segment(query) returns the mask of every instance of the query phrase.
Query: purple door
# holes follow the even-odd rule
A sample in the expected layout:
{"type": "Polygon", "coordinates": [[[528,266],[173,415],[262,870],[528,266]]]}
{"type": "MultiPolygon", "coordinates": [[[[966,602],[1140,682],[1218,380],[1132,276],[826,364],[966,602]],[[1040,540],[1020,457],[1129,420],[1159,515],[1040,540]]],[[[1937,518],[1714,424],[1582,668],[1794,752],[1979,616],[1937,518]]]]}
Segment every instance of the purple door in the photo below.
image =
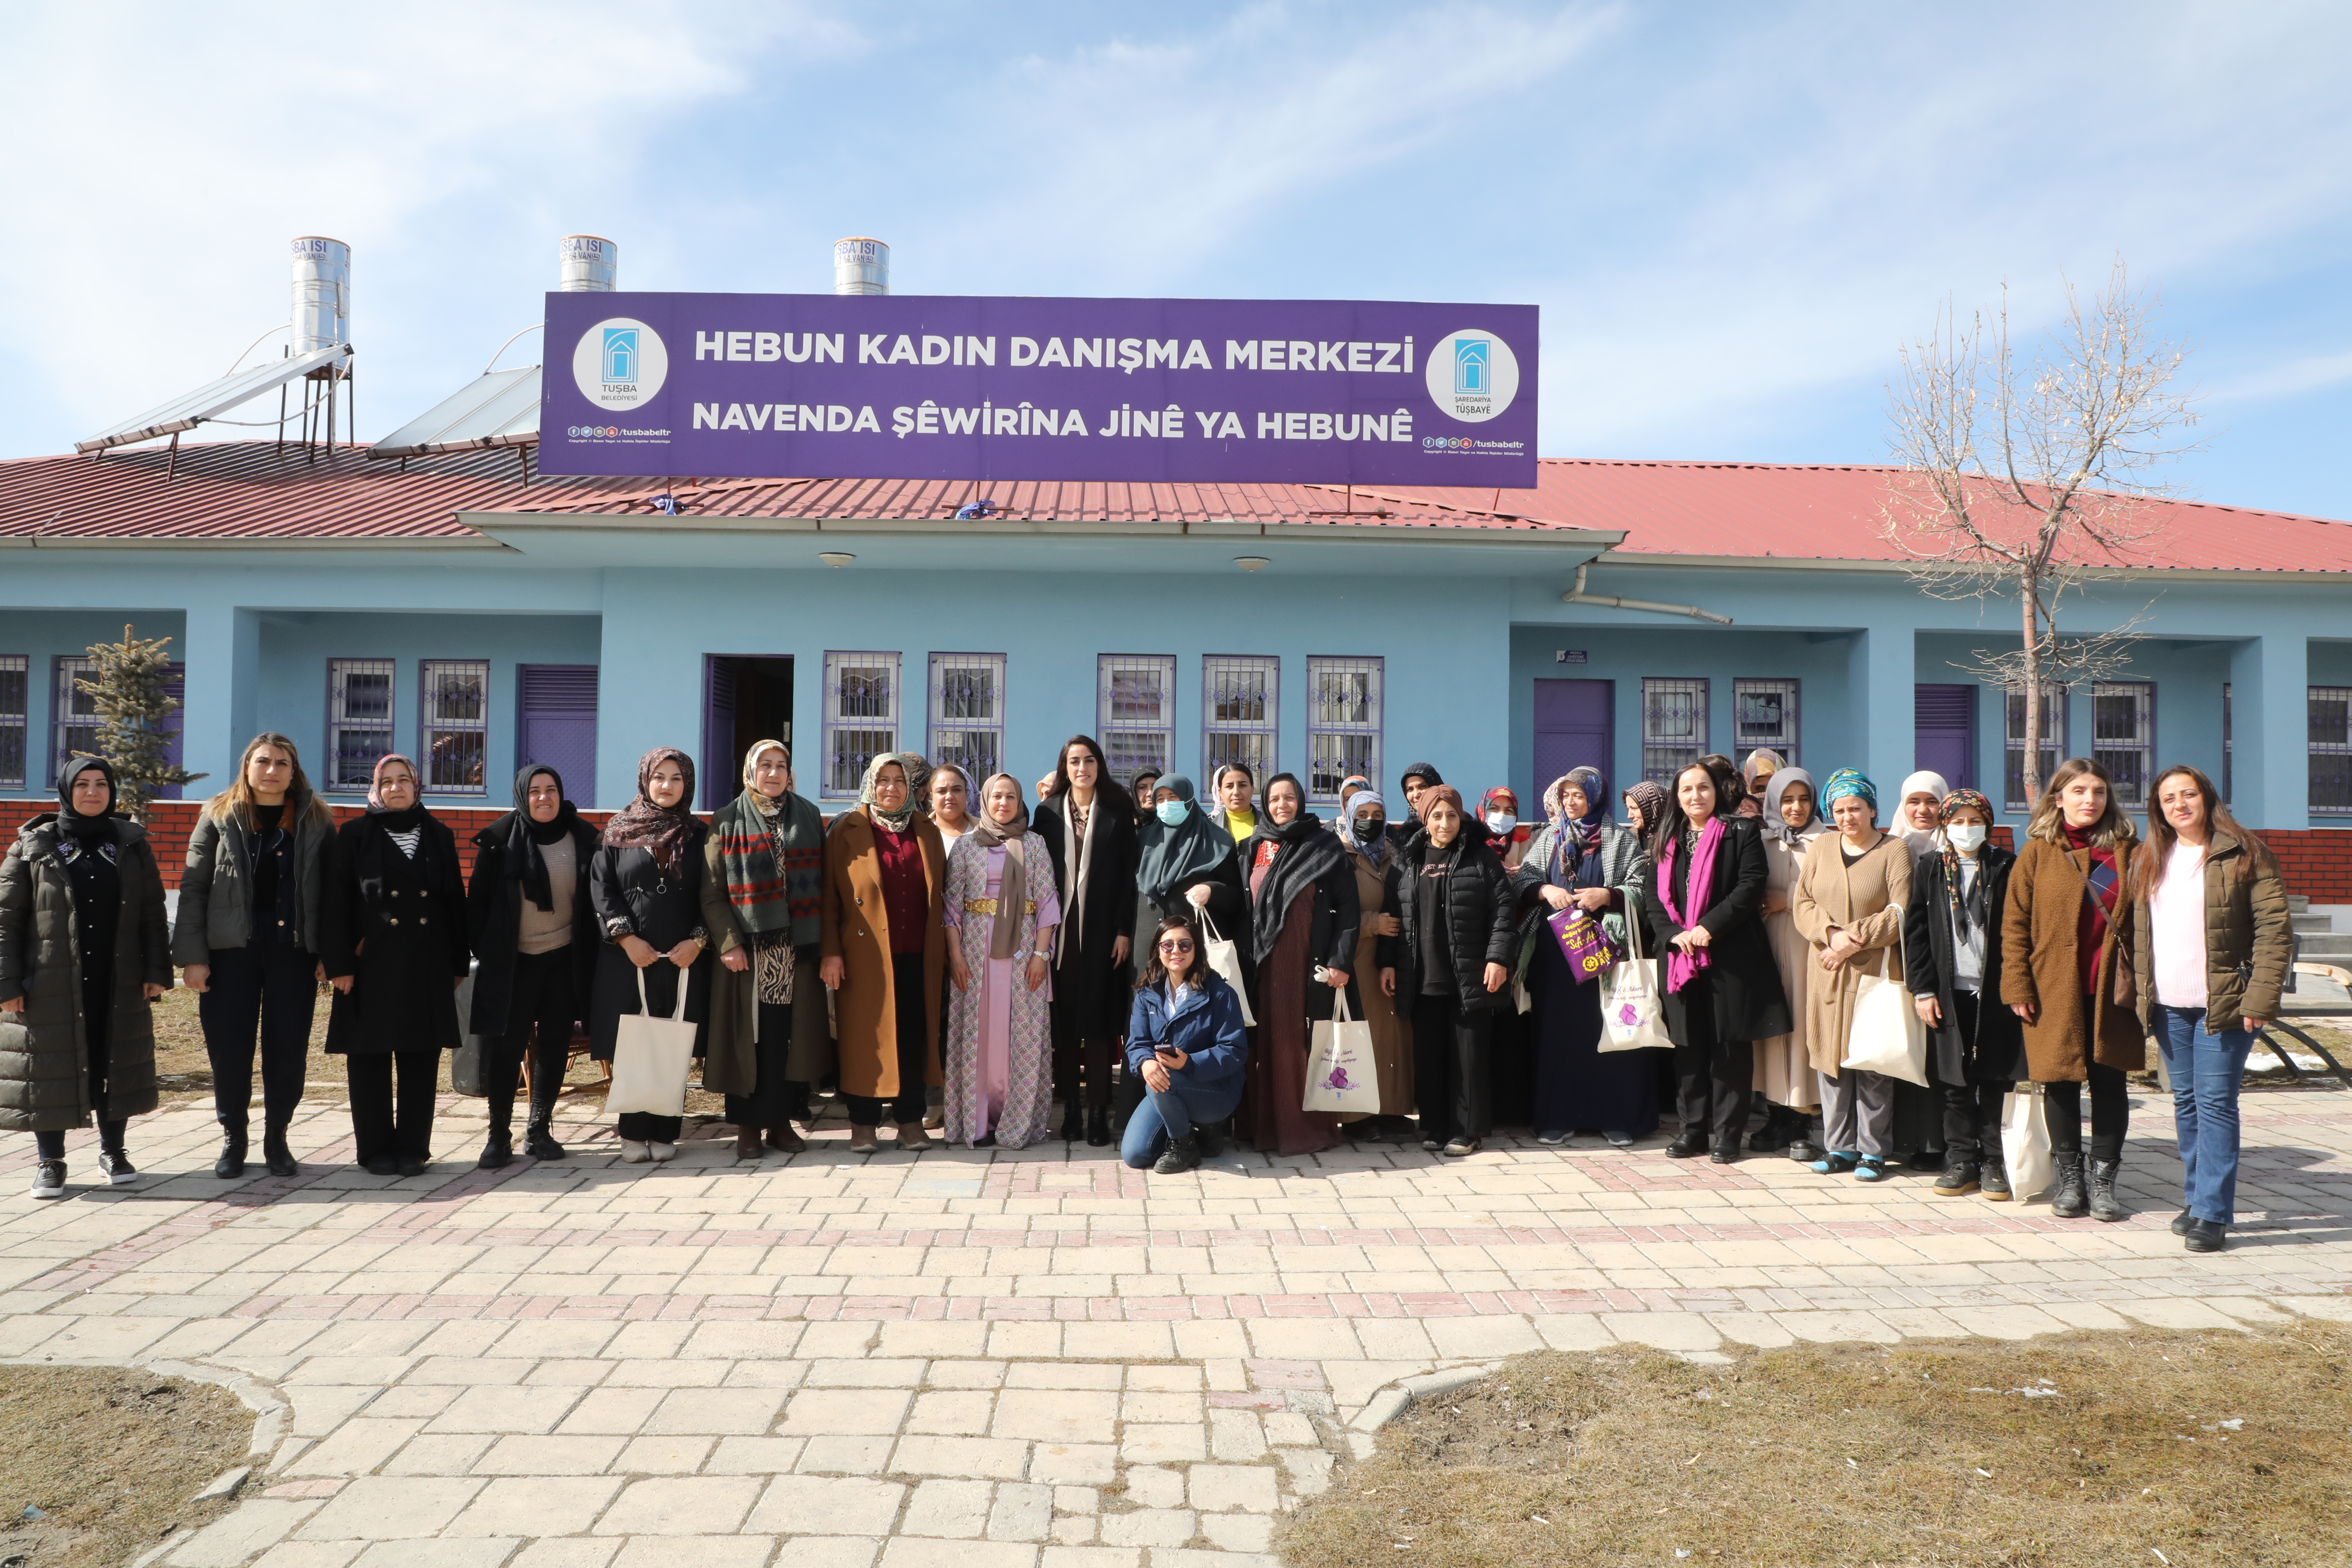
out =
{"type": "Polygon", "coordinates": [[[593,807],[595,784],[596,726],[599,669],[596,665],[522,665],[518,667],[519,767],[538,764],[553,769],[563,781],[567,795],[577,806],[593,807]]]}
{"type": "Polygon", "coordinates": [[[1955,788],[1976,788],[1975,767],[1974,715],[1978,688],[1966,684],[1917,684],[1915,689],[1915,767],[1937,773],[1955,788]]]}
{"type": "Polygon", "coordinates": [[[1613,682],[1606,679],[1537,679],[1534,683],[1533,784],[1529,794],[1521,801],[1521,818],[1538,826],[1545,818],[1540,792],[1574,767],[1591,766],[1610,776],[1613,768],[1613,682]]]}

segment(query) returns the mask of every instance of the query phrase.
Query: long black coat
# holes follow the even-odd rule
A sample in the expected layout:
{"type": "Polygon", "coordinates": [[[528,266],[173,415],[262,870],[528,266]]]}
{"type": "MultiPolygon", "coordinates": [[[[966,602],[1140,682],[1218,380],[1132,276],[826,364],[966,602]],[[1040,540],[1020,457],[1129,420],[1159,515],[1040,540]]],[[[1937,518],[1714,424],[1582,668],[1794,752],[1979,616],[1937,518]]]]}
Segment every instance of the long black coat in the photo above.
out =
{"type": "Polygon", "coordinates": [[[1119,808],[1113,792],[1098,791],[1090,816],[1084,896],[1086,917],[1082,931],[1075,925],[1081,889],[1069,886],[1065,859],[1070,832],[1061,795],[1053,795],[1036,809],[1031,823],[1052,865],[1063,917],[1053,979],[1053,1006],[1075,1037],[1114,1040],[1124,1031],[1132,1004],[1132,947],[1136,940],[1138,835],[1131,814],[1119,808]],[[1116,963],[1111,957],[1115,942],[1123,935],[1130,939],[1130,958],[1116,963]]]}
{"type": "MultiPolygon", "coordinates": [[[[488,1039],[506,1036],[528,1027],[534,1020],[510,1016],[522,903],[526,896],[508,860],[507,849],[519,813],[509,813],[476,836],[477,856],[467,898],[468,933],[477,958],[468,1030],[488,1039]]],[[[583,1018],[602,941],[590,892],[590,866],[598,847],[596,831],[575,817],[569,831],[575,858],[571,955],[577,1020],[583,1018]]]]}
{"type": "Polygon", "coordinates": [[[1688,915],[1696,904],[1698,916],[1687,925],[1676,923],[1666,911],[1655,870],[1642,903],[1654,946],[1661,1008],[1670,1039],[1692,1043],[1687,1009],[1689,997],[1702,994],[1710,999],[1714,1040],[1726,1043],[1771,1038],[1792,1032],[1791,1012],[1760,915],[1769,870],[1760,830],[1755,820],[1726,816],[1710,883],[1703,897],[1692,898],[1688,883],[1692,856],[1676,845],[1672,868],[1674,901],[1688,915]],[[1710,934],[1710,965],[1681,994],[1667,991],[1671,938],[1692,927],[1704,927],[1710,934]]]}
{"type": "Polygon", "coordinates": [[[1903,940],[1907,987],[1914,996],[1932,995],[1937,998],[1943,1023],[1929,1031],[1931,1078],[1944,1084],[2020,1082],[2029,1079],[2021,1021],[2000,998],[2002,948],[2000,921],[2015,854],[1988,841],[1978,849],[1988,925],[1974,1037],[1962,1037],[1954,1003],[1955,948],[1949,909],[1949,887],[1940,853],[1925,856],[1913,862],[1911,896],[1904,919],[1903,940]]]}
{"type": "MultiPolygon", "coordinates": [[[[1255,957],[1251,926],[1251,908],[1238,849],[1200,879],[1212,889],[1205,910],[1207,921],[1214,923],[1216,936],[1233,943],[1243,972],[1244,991],[1255,991],[1255,957]]],[[[1139,891],[1135,942],[1139,946],[1151,940],[1153,929],[1160,919],[1179,915],[1190,921],[1203,938],[1210,936],[1202,909],[1192,905],[1182,887],[1171,889],[1163,901],[1139,891]]]]}
{"type": "MultiPolygon", "coordinates": [[[[698,826],[681,848],[677,865],[664,874],[648,849],[598,847],[590,863],[590,895],[602,936],[591,994],[589,1024],[593,1059],[613,1060],[618,1016],[639,1013],[638,972],[618,942],[623,934],[635,934],[663,954],[702,928],[700,903],[707,828],[698,826]]],[[[685,1017],[698,1026],[693,1056],[705,1057],[709,1039],[710,977],[717,960],[707,947],[684,973],[688,987],[685,1017]]],[[[676,1005],[679,972],[664,955],[642,972],[650,1010],[667,1017],[676,1005]]]]}
{"type": "Polygon", "coordinates": [[[452,984],[467,975],[469,964],[465,892],[453,834],[443,822],[425,815],[416,857],[407,857],[385,836],[381,816],[371,815],[344,823],[330,845],[322,887],[321,957],[330,981],[352,975],[354,984],[332,997],[325,1048],[330,1054],[375,1054],[457,1047],[461,1043],[452,984]]]}
{"type": "Polygon", "coordinates": [[[1499,1008],[1513,1005],[1511,987],[1486,991],[1482,973],[1488,963],[1510,967],[1516,959],[1516,901],[1508,871],[1483,841],[1469,837],[1463,845],[1446,887],[1447,927],[1442,933],[1423,930],[1417,888],[1433,851],[1424,831],[1417,831],[1395,852],[1397,908],[1402,930],[1396,941],[1396,1002],[1399,1014],[1408,1014],[1419,994],[1432,944],[1442,939],[1447,945],[1464,1010],[1499,1008]]]}
{"type": "MultiPolygon", "coordinates": [[[[1355,974],[1362,909],[1353,862],[1343,851],[1332,871],[1294,893],[1292,906],[1285,915],[1281,940],[1288,940],[1290,922],[1304,920],[1309,931],[1303,952],[1307,967],[1305,988],[1307,1018],[1320,1020],[1334,1017],[1336,991],[1314,980],[1312,971],[1316,964],[1349,973],[1347,992],[1351,1017],[1364,1017],[1361,985],[1377,978],[1355,974]]],[[[1265,969],[1266,953],[1258,952],[1253,969],[1253,1009],[1262,1014],[1268,1010],[1255,990],[1265,969]]],[[[1242,847],[1244,859],[1254,859],[1264,838],[1254,837],[1242,847]]],[[[1253,904],[1252,942],[1255,943],[1255,908],[1253,904]]],[[[1245,864],[1244,877],[1252,875],[1245,864]]]]}
{"type": "Polygon", "coordinates": [[[142,986],[173,984],[163,886],[152,847],[142,826],[120,818],[113,824],[121,898],[112,954],[110,1003],[104,1042],[89,1040],[71,876],[58,850],[56,813],[27,822],[0,864],[0,1000],[24,999],[22,1010],[0,1015],[0,1131],[63,1131],[86,1125],[92,1112],[90,1064],[94,1047],[104,1051],[109,1119],[145,1114],[158,1107],[151,1010],[142,986]]]}

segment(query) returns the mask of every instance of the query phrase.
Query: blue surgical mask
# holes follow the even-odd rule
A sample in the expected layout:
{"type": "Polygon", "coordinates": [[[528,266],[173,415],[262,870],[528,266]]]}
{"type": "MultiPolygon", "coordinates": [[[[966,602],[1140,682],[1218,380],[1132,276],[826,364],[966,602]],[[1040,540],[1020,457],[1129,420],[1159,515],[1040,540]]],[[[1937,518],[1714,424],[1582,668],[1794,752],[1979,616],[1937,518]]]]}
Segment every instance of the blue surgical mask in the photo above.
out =
{"type": "Polygon", "coordinates": [[[1185,820],[1191,810],[1192,803],[1179,799],[1170,799],[1157,804],[1155,809],[1158,817],[1165,825],[1171,827],[1181,826],[1185,820]]]}

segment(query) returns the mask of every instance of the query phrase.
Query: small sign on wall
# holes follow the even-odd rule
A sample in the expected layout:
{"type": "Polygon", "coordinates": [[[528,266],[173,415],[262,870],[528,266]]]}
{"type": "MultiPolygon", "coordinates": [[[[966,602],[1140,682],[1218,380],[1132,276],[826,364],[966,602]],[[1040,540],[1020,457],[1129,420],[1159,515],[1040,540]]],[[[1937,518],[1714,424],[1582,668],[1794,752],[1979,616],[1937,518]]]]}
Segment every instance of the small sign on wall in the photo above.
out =
{"type": "Polygon", "coordinates": [[[1555,663],[1566,665],[1583,665],[1587,663],[1587,651],[1580,649],[1559,649],[1555,651],[1555,663]]]}

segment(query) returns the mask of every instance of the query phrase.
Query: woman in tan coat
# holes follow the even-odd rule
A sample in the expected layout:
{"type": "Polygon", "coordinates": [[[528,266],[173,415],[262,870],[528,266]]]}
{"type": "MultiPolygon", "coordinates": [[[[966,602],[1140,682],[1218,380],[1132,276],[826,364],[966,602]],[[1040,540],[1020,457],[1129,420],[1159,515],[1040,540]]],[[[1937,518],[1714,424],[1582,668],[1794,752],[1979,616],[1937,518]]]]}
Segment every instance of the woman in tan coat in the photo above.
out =
{"type": "Polygon", "coordinates": [[[946,873],[944,847],[937,827],[915,809],[909,784],[910,758],[883,752],[868,764],[857,806],[834,821],[826,840],[821,917],[821,980],[835,992],[840,1085],[852,1125],[851,1152],[874,1152],[880,1119],[887,1110],[897,1125],[898,1148],[911,1151],[930,1146],[923,1129],[927,1086],[943,1084],[939,1047],[941,984],[946,949],[942,898],[946,873]]]}
{"type": "Polygon", "coordinates": [[[2053,1215],[2116,1221],[2126,1216],[2115,1191],[2129,1116],[2125,1073],[2145,1068],[2146,1046],[2132,975],[2126,878],[2136,835],[2114,800],[2108,773],[2096,761],[2074,757],[2055,769],[2028,824],[2028,841],[2011,874],[2003,914],[2001,998],[2021,1019],[2032,1080],[2042,1085],[2056,1175],[2051,1209],[2053,1215]],[[2081,1091],[2087,1081],[2092,1103],[2092,1140],[2086,1185],[2081,1127],[2081,1091]]]}
{"type": "Polygon", "coordinates": [[[1902,983],[1902,969],[1890,952],[1898,940],[1910,893],[1912,858],[1907,842],[1877,829],[1875,787],[1857,771],[1846,768],[1832,775],[1822,791],[1837,831],[1812,841],[1790,903],[1790,917],[1816,954],[1808,973],[1802,1030],[1811,1064],[1821,1079],[1826,1152],[1811,1166],[1818,1174],[1853,1172],[1860,1182],[1882,1181],[1892,1145],[1895,1079],[1878,1073],[1843,1067],[1863,976],[1870,973],[1902,983]]]}
{"type": "Polygon", "coordinates": [[[1820,1081],[1807,1051],[1801,1018],[1808,973],[1814,966],[1814,950],[1797,929],[1790,910],[1810,846],[1827,833],[1818,810],[1814,780],[1806,770],[1780,765],[1775,753],[1759,751],[1748,760],[1751,770],[1764,758],[1775,763],[1748,798],[1761,797],[1761,821],[1768,871],[1763,921],[1773,956],[1800,1025],[1791,1034],[1756,1042],[1754,1087],[1764,1095],[1769,1110],[1766,1124],[1748,1139],[1752,1152],[1785,1150],[1790,1159],[1810,1164],[1825,1152],[1814,1141],[1813,1125],[1820,1101],[1820,1081]]]}

